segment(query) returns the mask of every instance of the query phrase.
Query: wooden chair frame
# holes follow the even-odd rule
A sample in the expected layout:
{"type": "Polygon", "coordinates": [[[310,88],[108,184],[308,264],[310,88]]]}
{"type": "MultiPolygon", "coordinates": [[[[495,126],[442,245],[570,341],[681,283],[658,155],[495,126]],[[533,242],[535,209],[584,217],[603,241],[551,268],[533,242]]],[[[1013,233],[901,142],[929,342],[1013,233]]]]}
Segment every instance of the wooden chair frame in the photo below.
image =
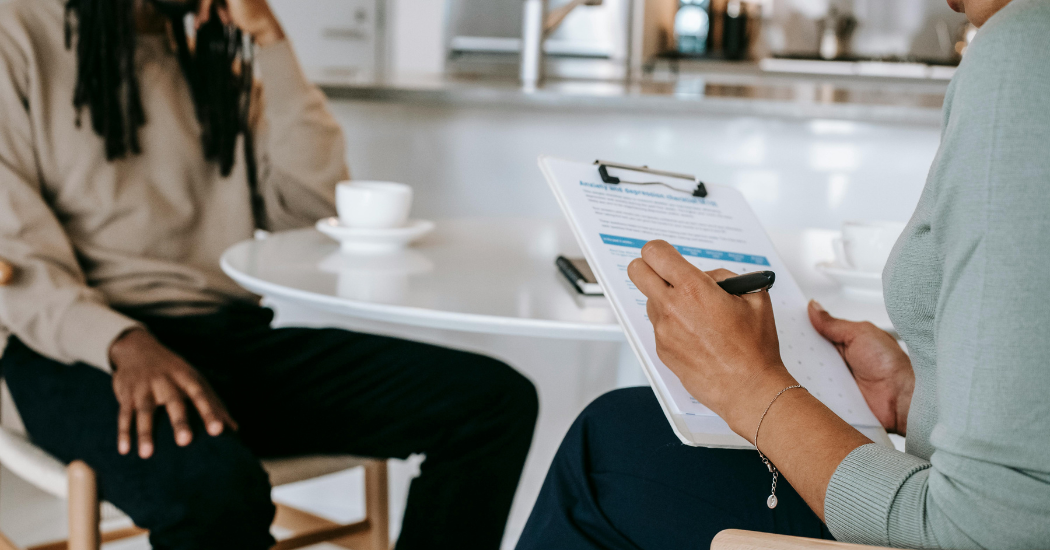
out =
{"type": "Polygon", "coordinates": [[[366,519],[355,523],[343,525],[289,506],[278,504],[275,525],[293,530],[295,534],[278,542],[271,550],[292,550],[323,542],[327,542],[356,550],[390,550],[389,525],[389,497],[387,464],[385,460],[370,460],[365,463],[365,495],[366,519]]]}
{"type": "MultiPolygon", "coordinates": [[[[288,506],[279,505],[274,524],[295,531],[295,534],[278,542],[271,550],[292,550],[323,542],[329,542],[356,550],[389,550],[388,493],[387,466],[384,460],[371,460],[365,463],[366,518],[359,522],[343,525],[288,506]]],[[[100,528],[100,503],[98,495],[96,473],[83,461],[75,461],[67,467],[68,488],[69,539],[29,547],[24,550],[99,550],[101,544],[146,534],[146,530],[136,527],[129,527],[101,533],[100,528]]],[[[22,550],[8,539],[0,532],[0,550],[22,550]]]]}
{"type": "Polygon", "coordinates": [[[865,546],[834,541],[747,531],[732,529],[722,531],[716,535],[711,544],[711,550],[891,550],[884,547],[865,546]]]}

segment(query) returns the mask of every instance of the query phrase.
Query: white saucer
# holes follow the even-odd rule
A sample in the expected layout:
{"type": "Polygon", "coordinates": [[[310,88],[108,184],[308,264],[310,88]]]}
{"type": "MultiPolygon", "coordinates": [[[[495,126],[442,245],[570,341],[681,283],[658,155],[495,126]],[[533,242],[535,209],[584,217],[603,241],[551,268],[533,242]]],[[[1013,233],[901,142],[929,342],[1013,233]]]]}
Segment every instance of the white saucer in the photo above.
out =
{"type": "Polygon", "coordinates": [[[842,286],[845,295],[867,301],[883,301],[883,291],[881,273],[875,272],[864,272],[853,269],[834,262],[822,262],[815,265],[817,270],[837,282],[842,286]]]}
{"type": "Polygon", "coordinates": [[[315,226],[318,231],[341,243],[342,252],[353,253],[384,253],[398,250],[405,247],[410,243],[431,232],[435,226],[433,222],[425,220],[410,220],[404,227],[383,229],[359,228],[353,228],[342,225],[337,217],[330,217],[318,221],[315,226]]]}

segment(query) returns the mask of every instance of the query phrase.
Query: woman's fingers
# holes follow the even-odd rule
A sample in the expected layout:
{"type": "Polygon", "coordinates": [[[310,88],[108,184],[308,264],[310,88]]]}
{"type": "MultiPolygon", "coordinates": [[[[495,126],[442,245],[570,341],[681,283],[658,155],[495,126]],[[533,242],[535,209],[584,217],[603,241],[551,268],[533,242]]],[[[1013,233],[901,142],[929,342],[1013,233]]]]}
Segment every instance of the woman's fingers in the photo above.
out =
{"type": "Polygon", "coordinates": [[[760,291],[758,292],[752,292],[739,296],[742,298],[757,312],[771,312],[772,310],[771,300],[768,291],[760,291]]]}
{"type": "Polygon", "coordinates": [[[811,322],[818,333],[834,344],[839,345],[846,344],[854,336],[857,323],[835,318],[825,311],[823,307],[814,300],[809,301],[808,313],[811,322]]]}
{"type": "MultiPolygon", "coordinates": [[[[692,265],[671,245],[665,241],[659,240],[654,240],[649,242],[642,248],[641,255],[643,260],[662,278],[673,286],[678,287],[689,281],[698,280],[697,275],[702,273],[699,269],[692,265]]],[[[698,279],[711,281],[709,277],[703,276],[698,279]]]]}
{"type": "Polygon", "coordinates": [[[657,299],[665,295],[669,289],[668,283],[653,270],[644,259],[639,258],[632,261],[628,266],[628,276],[635,285],[644,295],[650,299],[657,299]]]}
{"type": "Polygon", "coordinates": [[[729,278],[737,276],[737,274],[729,270],[723,268],[719,268],[711,271],[705,271],[715,282],[719,282],[729,278]]]}
{"type": "Polygon", "coordinates": [[[656,302],[652,300],[648,300],[646,303],[646,314],[648,319],[654,326],[659,320],[658,316],[660,314],[655,306],[656,302]]]}

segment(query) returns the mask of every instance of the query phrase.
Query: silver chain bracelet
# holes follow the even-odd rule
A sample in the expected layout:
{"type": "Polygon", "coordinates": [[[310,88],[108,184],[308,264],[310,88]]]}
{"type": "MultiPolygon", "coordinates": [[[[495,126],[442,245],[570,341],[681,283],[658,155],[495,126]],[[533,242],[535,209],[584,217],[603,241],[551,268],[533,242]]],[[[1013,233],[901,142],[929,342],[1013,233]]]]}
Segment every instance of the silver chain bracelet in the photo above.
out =
{"type": "Polygon", "coordinates": [[[755,446],[762,461],[773,475],[772,482],[771,493],[766,502],[768,508],[772,509],[777,506],[778,500],[775,493],[779,474],[777,469],[761,451],[758,447],[758,435],[763,421],[774,402],[783,394],[789,390],[798,388],[805,390],[803,386],[799,384],[795,384],[784,388],[777,393],[769,403],[763,412],[760,418],[754,439],[755,446]]]}

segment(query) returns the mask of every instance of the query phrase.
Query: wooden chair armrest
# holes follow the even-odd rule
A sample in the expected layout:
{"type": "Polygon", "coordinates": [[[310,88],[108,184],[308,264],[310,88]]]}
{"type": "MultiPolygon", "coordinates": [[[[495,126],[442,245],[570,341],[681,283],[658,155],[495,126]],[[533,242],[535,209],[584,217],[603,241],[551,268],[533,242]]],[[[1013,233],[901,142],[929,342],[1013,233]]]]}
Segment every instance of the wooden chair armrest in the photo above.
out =
{"type": "Polygon", "coordinates": [[[883,547],[876,547],[844,543],[833,541],[756,532],[732,529],[722,531],[716,535],[711,544],[711,550],[875,550],[879,549],[888,550],[883,547]]]}
{"type": "Polygon", "coordinates": [[[4,261],[0,260],[0,286],[4,286],[8,284],[13,280],[14,274],[14,269],[11,265],[4,261]]]}
{"type": "Polygon", "coordinates": [[[11,541],[2,533],[0,533],[0,550],[19,550],[21,549],[11,541]]]}

